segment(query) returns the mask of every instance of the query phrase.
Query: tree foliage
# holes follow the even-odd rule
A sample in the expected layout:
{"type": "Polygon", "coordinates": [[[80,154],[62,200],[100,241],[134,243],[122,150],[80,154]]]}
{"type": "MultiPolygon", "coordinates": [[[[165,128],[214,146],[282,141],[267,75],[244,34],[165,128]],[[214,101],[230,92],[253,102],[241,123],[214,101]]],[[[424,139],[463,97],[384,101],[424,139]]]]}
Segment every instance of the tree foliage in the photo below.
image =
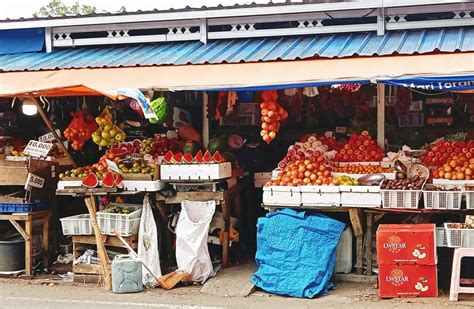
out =
{"type": "Polygon", "coordinates": [[[33,14],[35,17],[56,16],[60,16],[66,14],[90,14],[95,13],[97,7],[88,5],[80,4],[79,2],[75,2],[72,6],[68,6],[64,4],[61,0],[52,0],[49,4],[40,8],[39,11],[33,14]]]}

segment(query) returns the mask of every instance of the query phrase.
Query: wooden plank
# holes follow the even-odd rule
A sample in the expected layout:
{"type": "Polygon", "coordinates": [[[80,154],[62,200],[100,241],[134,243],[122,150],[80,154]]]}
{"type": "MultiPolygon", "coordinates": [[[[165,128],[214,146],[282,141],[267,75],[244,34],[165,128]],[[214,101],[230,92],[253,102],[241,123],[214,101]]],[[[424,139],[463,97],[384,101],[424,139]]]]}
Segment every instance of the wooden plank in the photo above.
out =
{"type": "Polygon", "coordinates": [[[43,226],[42,233],[43,231],[42,239],[43,263],[43,267],[46,268],[49,266],[49,220],[50,218],[49,211],[44,217],[42,222],[43,226]]]}
{"type": "MultiPolygon", "coordinates": [[[[183,200],[198,201],[205,201],[212,200],[221,201],[225,198],[223,192],[176,192],[178,193],[174,196],[169,197],[165,198],[165,203],[170,204],[178,204],[182,202],[183,200]]],[[[158,198],[162,195],[157,195],[157,200],[163,200],[160,198],[158,198]]]]}
{"type": "MultiPolygon", "coordinates": [[[[73,265],[73,272],[75,273],[94,274],[100,275],[101,273],[101,267],[103,266],[96,264],[75,264],[77,265],[73,265]]],[[[109,273],[111,270],[111,264],[108,264],[107,267],[109,269],[109,273]]]]}
{"type": "Polygon", "coordinates": [[[359,208],[352,208],[350,209],[349,210],[349,214],[353,230],[355,236],[362,236],[363,234],[363,230],[361,220],[361,209],[359,208]]]}
{"type": "Polygon", "coordinates": [[[366,242],[365,252],[367,267],[367,276],[371,276],[372,274],[372,242],[373,222],[373,214],[371,213],[367,213],[366,218],[366,239],[367,237],[366,242]]]}
{"type": "Polygon", "coordinates": [[[30,219],[25,222],[25,228],[28,239],[25,239],[25,272],[27,276],[31,276],[32,274],[32,239],[31,239],[33,232],[33,221],[30,219]]]}
{"type": "Polygon", "coordinates": [[[19,223],[12,219],[9,219],[10,222],[21,235],[24,239],[25,241],[28,240],[29,240],[29,236],[30,237],[19,223]]]}
{"type": "Polygon", "coordinates": [[[13,186],[15,185],[20,186],[24,186],[27,180],[28,171],[26,167],[24,162],[20,162],[24,165],[22,166],[0,166],[0,186],[13,186]]]}
{"type": "Polygon", "coordinates": [[[363,236],[357,236],[356,239],[356,264],[355,262],[356,274],[358,275],[362,275],[363,271],[363,236]]]}
{"type": "MultiPolygon", "coordinates": [[[[79,245],[80,244],[87,244],[94,245],[97,243],[94,235],[73,235],[72,240],[73,244],[79,245]]],[[[115,236],[107,235],[102,235],[104,245],[124,248],[125,247],[121,241],[115,236]]],[[[138,248],[138,235],[134,235],[127,237],[123,237],[131,247],[135,249],[138,248]]]]}
{"type": "Polygon", "coordinates": [[[91,195],[87,198],[85,200],[91,219],[94,231],[95,239],[96,237],[97,250],[100,261],[104,286],[104,290],[111,290],[112,288],[111,274],[109,269],[107,265],[108,265],[108,256],[105,247],[103,243],[102,236],[96,217],[96,206],[95,197],[91,195]]]}

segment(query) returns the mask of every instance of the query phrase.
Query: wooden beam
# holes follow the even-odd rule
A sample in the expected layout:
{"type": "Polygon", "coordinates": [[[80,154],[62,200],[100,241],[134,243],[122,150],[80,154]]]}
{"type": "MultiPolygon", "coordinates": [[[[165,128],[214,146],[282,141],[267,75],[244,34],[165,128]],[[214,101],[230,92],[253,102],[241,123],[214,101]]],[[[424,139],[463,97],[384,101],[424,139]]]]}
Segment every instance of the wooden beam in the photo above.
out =
{"type": "Polygon", "coordinates": [[[20,224],[13,219],[9,219],[10,222],[21,235],[24,239],[26,241],[30,239],[30,237],[23,228],[20,224]]]}
{"type": "Polygon", "coordinates": [[[381,83],[377,84],[377,143],[380,148],[385,149],[385,84],[381,83]]]}
{"type": "Polygon", "coordinates": [[[74,167],[78,167],[77,163],[75,161],[64,145],[61,139],[54,128],[52,123],[48,116],[46,114],[43,108],[36,98],[32,95],[31,94],[27,96],[33,101],[37,108],[38,112],[46,125],[50,131],[54,136],[56,140],[58,145],[63,151],[71,162],[74,167]]]}
{"type": "Polygon", "coordinates": [[[203,139],[203,145],[206,146],[208,145],[210,137],[209,126],[208,112],[209,102],[209,98],[208,94],[205,90],[203,93],[203,100],[202,109],[203,117],[202,115],[203,129],[202,135],[203,139]]]}
{"type": "Polygon", "coordinates": [[[112,288],[111,273],[109,267],[109,259],[105,247],[102,236],[96,217],[96,204],[95,197],[92,195],[84,199],[92,222],[94,233],[96,240],[97,250],[100,261],[104,283],[104,289],[110,291],[112,288]]]}

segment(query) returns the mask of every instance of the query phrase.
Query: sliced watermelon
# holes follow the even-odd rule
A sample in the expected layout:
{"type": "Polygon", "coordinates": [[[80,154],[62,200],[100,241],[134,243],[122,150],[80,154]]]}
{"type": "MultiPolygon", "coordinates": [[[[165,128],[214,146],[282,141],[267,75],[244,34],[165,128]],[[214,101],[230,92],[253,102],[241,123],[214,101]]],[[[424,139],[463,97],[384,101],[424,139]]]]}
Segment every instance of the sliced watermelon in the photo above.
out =
{"type": "Polygon", "coordinates": [[[211,163],[212,159],[212,157],[209,151],[207,150],[203,156],[203,159],[204,163],[208,163],[207,164],[211,163]]]}
{"type": "Polygon", "coordinates": [[[191,164],[193,161],[193,155],[190,153],[186,153],[183,155],[183,159],[184,163],[191,164]]]}
{"type": "Polygon", "coordinates": [[[125,148],[112,148],[111,147],[110,152],[116,156],[119,156],[124,155],[128,153],[128,150],[125,148]]]}
{"type": "Polygon", "coordinates": [[[177,164],[181,164],[183,160],[183,154],[181,153],[177,153],[175,154],[174,154],[171,160],[171,163],[177,164]]]}
{"type": "Polygon", "coordinates": [[[213,154],[212,159],[213,161],[217,163],[221,163],[223,160],[223,159],[220,153],[218,152],[220,151],[217,151],[213,154]]]}
{"type": "Polygon", "coordinates": [[[196,155],[195,154],[194,161],[198,164],[202,164],[203,162],[203,154],[201,150],[200,149],[196,155]]]}
{"type": "Polygon", "coordinates": [[[113,172],[109,171],[105,173],[102,179],[102,187],[111,188],[113,188],[115,184],[115,177],[113,172]]]}
{"type": "Polygon", "coordinates": [[[95,173],[91,173],[85,177],[82,182],[82,186],[86,187],[87,188],[94,188],[98,186],[99,182],[99,180],[95,173]]]}
{"type": "Polygon", "coordinates": [[[173,153],[172,151],[169,151],[164,155],[163,160],[164,162],[168,164],[172,163],[173,153]]]}
{"type": "Polygon", "coordinates": [[[116,176],[115,174],[115,178],[114,183],[117,188],[122,189],[124,188],[124,186],[121,175],[117,174],[116,176]]]}

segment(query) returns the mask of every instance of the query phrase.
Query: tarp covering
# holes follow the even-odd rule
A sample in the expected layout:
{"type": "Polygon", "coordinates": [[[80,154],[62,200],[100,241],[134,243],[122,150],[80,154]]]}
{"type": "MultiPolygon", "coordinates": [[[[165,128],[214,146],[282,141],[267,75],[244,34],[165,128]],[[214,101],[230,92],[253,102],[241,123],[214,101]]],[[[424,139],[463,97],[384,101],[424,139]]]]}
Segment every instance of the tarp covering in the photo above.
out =
{"type": "Polygon", "coordinates": [[[391,85],[406,87],[425,90],[440,91],[458,91],[469,90],[474,89],[474,75],[454,76],[426,77],[401,78],[399,79],[377,80],[386,84],[391,85]]]}
{"type": "Polygon", "coordinates": [[[48,96],[63,95],[64,91],[57,90],[75,86],[82,86],[86,88],[99,90],[104,92],[108,89],[145,88],[177,90],[188,90],[223,89],[253,87],[275,87],[302,84],[308,85],[320,83],[337,83],[344,81],[374,80],[380,78],[411,76],[417,75],[422,76],[471,75],[474,70],[474,53],[454,53],[452,54],[437,54],[410,56],[368,57],[361,57],[338,59],[327,59],[231,64],[199,65],[96,69],[88,69],[30,72],[0,73],[0,96],[14,96],[26,92],[48,96]]]}
{"type": "Polygon", "coordinates": [[[337,244],[346,224],[317,213],[300,212],[290,209],[283,209],[269,214],[265,217],[258,220],[257,229],[257,247],[256,260],[258,268],[251,280],[255,285],[271,293],[290,296],[311,298],[321,293],[325,294],[331,286],[329,281],[332,275],[335,264],[337,244]]]}
{"type": "Polygon", "coordinates": [[[9,54],[18,54],[22,53],[42,51],[45,41],[45,32],[44,28],[36,28],[32,29],[24,29],[4,30],[0,30],[0,55],[9,54]]]}

